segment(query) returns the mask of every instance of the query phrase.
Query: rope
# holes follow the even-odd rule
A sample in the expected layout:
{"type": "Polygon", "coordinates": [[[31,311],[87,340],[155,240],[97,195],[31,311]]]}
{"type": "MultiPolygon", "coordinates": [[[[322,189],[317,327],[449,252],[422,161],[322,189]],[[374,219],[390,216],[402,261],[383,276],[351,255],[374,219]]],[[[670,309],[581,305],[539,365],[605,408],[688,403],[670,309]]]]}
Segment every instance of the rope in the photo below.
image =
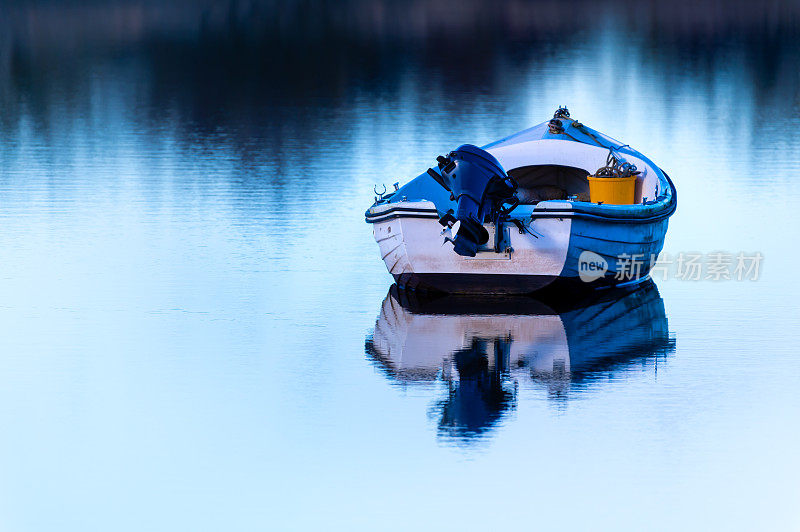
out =
{"type": "MultiPolygon", "coordinates": [[[[573,127],[590,138],[599,146],[609,150],[605,166],[598,169],[595,173],[595,177],[630,177],[641,173],[635,165],[626,161],[618,154],[618,150],[631,147],[627,144],[616,146],[609,143],[608,145],[604,143],[577,121],[573,120],[571,124],[573,127]]],[[[577,142],[583,142],[576,138],[565,130],[564,133],[577,142]]]]}
{"type": "Polygon", "coordinates": [[[608,154],[605,166],[598,169],[595,173],[595,177],[600,177],[623,178],[634,176],[640,173],[634,164],[620,160],[614,154],[613,150],[609,147],[609,154],[608,154]]]}

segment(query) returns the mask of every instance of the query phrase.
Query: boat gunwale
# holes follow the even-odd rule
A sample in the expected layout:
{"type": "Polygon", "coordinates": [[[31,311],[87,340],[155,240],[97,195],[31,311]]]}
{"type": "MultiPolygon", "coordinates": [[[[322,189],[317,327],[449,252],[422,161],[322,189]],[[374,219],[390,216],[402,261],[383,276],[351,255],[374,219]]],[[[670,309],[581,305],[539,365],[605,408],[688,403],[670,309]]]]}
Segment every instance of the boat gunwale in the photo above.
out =
{"type": "MultiPolygon", "coordinates": [[[[532,211],[530,215],[530,219],[559,218],[578,218],[609,222],[632,223],[651,223],[671,216],[677,210],[677,193],[674,185],[668,174],[659,168],[670,187],[671,194],[662,201],[662,209],[647,216],[639,215],[635,212],[625,213],[603,213],[602,205],[592,204],[591,212],[583,209],[579,202],[571,203],[571,209],[560,207],[549,209],[545,204],[543,208],[532,211]]],[[[422,218],[431,219],[439,217],[438,210],[434,208],[425,208],[421,207],[411,208],[397,205],[371,215],[368,209],[365,213],[365,223],[376,223],[395,218],[422,218]]],[[[647,205],[653,207],[658,203],[647,205]]]]}

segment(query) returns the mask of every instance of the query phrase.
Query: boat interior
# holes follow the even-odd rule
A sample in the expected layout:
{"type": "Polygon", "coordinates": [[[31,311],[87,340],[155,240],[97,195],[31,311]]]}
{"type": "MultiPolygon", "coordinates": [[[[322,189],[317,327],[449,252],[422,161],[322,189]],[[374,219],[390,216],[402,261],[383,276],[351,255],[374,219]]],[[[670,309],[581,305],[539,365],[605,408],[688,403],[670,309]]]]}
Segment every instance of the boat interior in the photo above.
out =
{"type": "MultiPolygon", "coordinates": [[[[589,172],[584,169],[570,166],[551,164],[544,165],[532,165],[515,168],[508,171],[508,175],[514,179],[518,185],[517,195],[522,205],[534,205],[541,201],[554,200],[571,200],[586,202],[590,201],[588,176],[589,172]]],[[[650,200],[655,200],[659,190],[656,174],[645,167],[637,178],[634,203],[642,203],[643,199],[650,200]],[[650,194],[642,193],[650,190],[650,194]]]]}
{"type": "Polygon", "coordinates": [[[507,172],[518,184],[517,196],[522,204],[535,204],[540,201],[553,200],[566,200],[574,196],[580,201],[589,201],[589,184],[587,178],[589,174],[586,170],[574,167],[557,165],[532,165],[514,169],[507,172]]]}

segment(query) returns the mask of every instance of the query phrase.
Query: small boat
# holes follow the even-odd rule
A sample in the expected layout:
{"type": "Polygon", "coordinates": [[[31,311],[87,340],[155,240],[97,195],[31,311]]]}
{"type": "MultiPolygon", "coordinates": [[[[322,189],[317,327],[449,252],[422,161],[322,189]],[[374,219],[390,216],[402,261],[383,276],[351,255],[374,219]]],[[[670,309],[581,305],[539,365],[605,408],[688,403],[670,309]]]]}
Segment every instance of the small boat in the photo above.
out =
{"type": "Polygon", "coordinates": [[[376,193],[375,203],[365,212],[386,266],[401,288],[460,294],[527,294],[546,289],[597,288],[636,283],[646,279],[663,246],[669,218],[675,211],[678,197],[674,186],[667,174],[640,152],[570,118],[569,111],[561,106],[551,120],[481,147],[466,144],[437,159],[437,165],[390,193],[376,193]]]}

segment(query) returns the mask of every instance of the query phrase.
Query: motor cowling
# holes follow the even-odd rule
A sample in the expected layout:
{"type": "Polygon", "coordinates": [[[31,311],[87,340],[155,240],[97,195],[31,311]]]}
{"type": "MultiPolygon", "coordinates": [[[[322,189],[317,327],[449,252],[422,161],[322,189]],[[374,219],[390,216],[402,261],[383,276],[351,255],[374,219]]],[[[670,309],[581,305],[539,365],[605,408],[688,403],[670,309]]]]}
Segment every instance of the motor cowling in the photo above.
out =
{"type": "Polygon", "coordinates": [[[429,175],[451,193],[451,198],[458,203],[454,213],[448,212],[440,221],[444,226],[455,227],[455,221],[460,222],[452,239],[455,252],[463,256],[476,256],[478,247],[487,243],[489,236],[483,225],[484,222],[496,222],[499,214],[503,211],[503,205],[510,203],[516,206],[517,200],[515,194],[517,185],[506,173],[496,158],[486,151],[472,145],[465,144],[445,156],[437,157],[438,170],[428,169],[429,175]]]}

